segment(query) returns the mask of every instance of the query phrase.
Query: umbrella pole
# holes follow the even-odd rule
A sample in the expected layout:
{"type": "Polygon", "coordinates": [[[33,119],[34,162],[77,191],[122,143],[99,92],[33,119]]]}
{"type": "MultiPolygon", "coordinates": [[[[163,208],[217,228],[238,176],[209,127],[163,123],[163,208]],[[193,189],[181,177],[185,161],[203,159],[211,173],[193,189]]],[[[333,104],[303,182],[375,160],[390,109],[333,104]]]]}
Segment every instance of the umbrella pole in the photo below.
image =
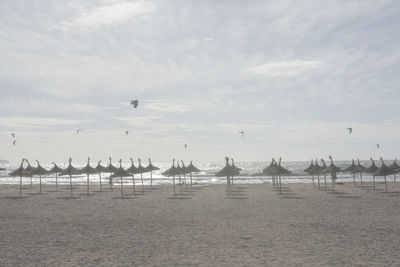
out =
{"type": "Polygon", "coordinates": [[[324,190],[325,192],[327,188],[326,183],[326,174],[324,174],[324,184],[325,186],[324,190]]]}
{"type": "Polygon", "coordinates": [[[192,189],[192,172],[190,172],[190,185],[192,189]]]}
{"type": "Polygon", "coordinates": [[[42,193],[42,188],[41,175],[39,175],[40,183],[40,193],[42,193]]]}
{"type": "Polygon", "coordinates": [[[280,194],[282,194],[282,190],[281,192],[282,188],[282,180],[280,175],[279,178],[279,188],[280,194]]]}
{"type": "Polygon", "coordinates": [[[58,192],[58,175],[56,172],[56,192],[58,192]]]}
{"type": "Polygon", "coordinates": [[[184,184],[186,190],[186,174],[184,172],[184,184]]]}
{"type": "Polygon", "coordinates": [[[112,192],[113,190],[113,182],[111,176],[111,174],[109,180],[109,181],[111,189],[112,192]]]}
{"type": "Polygon", "coordinates": [[[227,187],[226,190],[228,196],[229,194],[229,176],[227,176],[227,187]]]}
{"type": "Polygon", "coordinates": [[[373,174],[373,186],[374,192],[376,188],[375,183],[375,177],[373,174]]]}
{"type": "Polygon", "coordinates": [[[361,188],[362,187],[363,187],[362,173],[360,172],[361,188]]]}
{"type": "Polygon", "coordinates": [[[30,183],[31,181],[30,186],[31,190],[33,188],[33,184],[32,177],[30,177],[30,183]]]}
{"type": "Polygon", "coordinates": [[[102,185],[101,176],[101,172],[99,172],[99,180],[100,188],[100,192],[102,192],[102,185]]]}
{"type": "Polygon", "coordinates": [[[142,173],[141,174],[142,189],[142,194],[144,194],[144,186],[142,173]]]}
{"type": "Polygon", "coordinates": [[[356,187],[355,174],[354,172],[353,174],[353,182],[355,187],[356,187]]]}
{"type": "Polygon", "coordinates": [[[175,184],[175,179],[173,174],[172,178],[173,176],[173,189],[174,197],[176,195],[175,184]]]}
{"type": "Polygon", "coordinates": [[[314,181],[314,175],[312,173],[312,180],[313,188],[315,186],[314,181]]]}
{"type": "Polygon", "coordinates": [[[180,194],[184,193],[182,191],[182,183],[180,173],[178,176],[179,180],[180,194]]]}
{"type": "Polygon", "coordinates": [[[135,181],[134,175],[135,174],[132,174],[133,188],[133,193],[136,198],[136,196],[135,181]]]}
{"type": "Polygon", "coordinates": [[[334,178],[331,173],[332,188],[332,191],[334,191],[334,178]]]}
{"type": "Polygon", "coordinates": [[[387,193],[388,192],[387,187],[386,175],[385,177],[384,175],[385,183],[385,192],[387,193]]]}
{"type": "Polygon", "coordinates": [[[20,181],[19,196],[21,199],[22,195],[22,174],[20,177],[20,181]]]}
{"type": "Polygon", "coordinates": [[[89,176],[91,175],[87,174],[87,195],[89,195],[89,176]]]}
{"type": "Polygon", "coordinates": [[[152,171],[150,172],[151,176],[150,179],[151,177],[151,189],[152,187],[152,171]]]}
{"type": "Polygon", "coordinates": [[[70,173],[69,177],[70,175],[70,188],[71,198],[73,195],[72,181],[72,176],[70,173]]]}
{"type": "Polygon", "coordinates": [[[320,188],[320,177],[318,173],[317,177],[318,181],[318,188],[320,188]]]}
{"type": "Polygon", "coordinates": [[[123,180],[121,175],[120,179],[121,183],[121,197],[124,198],[123,185],[123,180]]]}
{"type": "Polygon", "coordinates": [[[394,183],[396,183],[396,174],[394,174],[394,183]]]}

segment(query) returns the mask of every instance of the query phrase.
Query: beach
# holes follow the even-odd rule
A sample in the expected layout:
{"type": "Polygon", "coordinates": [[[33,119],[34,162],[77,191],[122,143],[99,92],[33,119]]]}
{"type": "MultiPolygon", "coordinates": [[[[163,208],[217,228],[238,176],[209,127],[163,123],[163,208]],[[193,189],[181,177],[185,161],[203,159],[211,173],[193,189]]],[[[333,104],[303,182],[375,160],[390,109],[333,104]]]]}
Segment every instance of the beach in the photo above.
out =
{"type": "Polygon", "coordinates": [[[137,186],[137,196],[133,198],[131,187],[125,187],[126,199],[122,199],[118,185],[114,190],[98,193],[98,186],[92,185],[90,196],[86,196],[86,185],[75,185],[74,198],[70,198],[68,186],[63,185],[61,192],[54,192],[54,185],[43,185],[43,194],[36,194],[39,190],[36,184],[33,189],[23,188],[23,198],[19,199],[18,185],[0,185],[0,266],[225,266],[400,266],[400,184],[388,183],[389,194],[384,192],[384,185],[378,182],[375,193],[370,183],[355,187],[352,183],[340,183],[335,186],[335,191],[313,188],[312,184],[284,184],[281,195],[269,184],[242,184],[234,185],[232,194],[227,197],[225,185],[196,185],[173,197],[171,185],[159,185],[152,189],[147,187],[143,196],[137,186]]]}

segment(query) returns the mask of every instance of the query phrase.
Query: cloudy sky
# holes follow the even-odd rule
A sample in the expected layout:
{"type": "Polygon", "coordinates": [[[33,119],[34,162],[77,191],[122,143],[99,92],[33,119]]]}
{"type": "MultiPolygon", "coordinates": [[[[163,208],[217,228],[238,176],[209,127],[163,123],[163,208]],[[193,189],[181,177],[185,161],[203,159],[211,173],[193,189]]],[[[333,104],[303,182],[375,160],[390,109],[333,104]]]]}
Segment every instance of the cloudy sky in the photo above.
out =
{"type": "Polygon", "coordinates": [[[172,157],[202,161],[222,161],[225,155],[234,156],[237,161],[268,160],[273,156],[281,156],[287,160],[307,160],[312,157],[326,157],[330,154],[337,159],[378,157],[394,158],[399,156],[400,118],[400,34],[400,5],[398,1],[316,1],[178,1],[51,0],[12,1],[2,0],[0,6],[0,158],[18,162],[23,156],[32,159],[65,161],[70,155],[77,161],[83,161],[88,155],[95,159],[152,157],[154,161],[169,161],[172,157]],[[135,110],[129,103],[131,99],[139,99],[139,107],[135,110]],[[11,132],[16,134],[17,145],[13,146],[11,132]],[[347,127],[353,127],[353,134],[348,134],[347,127]],[[246,131],[244,138],[238,133],[246,131]]]}

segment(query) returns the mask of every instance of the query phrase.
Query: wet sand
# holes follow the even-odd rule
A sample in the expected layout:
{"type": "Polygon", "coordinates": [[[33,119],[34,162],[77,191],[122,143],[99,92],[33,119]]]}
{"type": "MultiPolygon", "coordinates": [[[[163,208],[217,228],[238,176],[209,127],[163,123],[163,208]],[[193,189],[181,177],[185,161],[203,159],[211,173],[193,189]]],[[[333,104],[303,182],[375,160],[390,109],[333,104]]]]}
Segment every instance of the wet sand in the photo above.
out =
{"type": "MultiPolygon", "coordinates": [[[[93,193],[88,198],[85,186],[75,186],[75,198],[69,199],[68,186],[62,186],[62,192],[54,193],[54,186],[44,186],[42,194],[36,194],[39,190],[37,185],[32,189],[24,189],[22,199],[17,198],[19,192],[17,186],[0,186],[0,266],[27,266],[31,265],[72,266],[82,265],[87,266],[241,266],[391,266],[400,266],[400,184],[388,184],[390,193],[384,193],[384,184],[378,184],[378,190],[374,192],[369,184],[364,183],[364,188],[356,187],[351,183],[336,185],[334,192],[313,188],[311,184],[296,184],[284,185],[282,195],[276,192],[270,184],[252,185],[235,185],[231,197],[226,197],[224,185],[213,185],[197,186],[174,199],[171,186],[159,186],[152,190],[147,188],[145,194],[133,198],[131,188],[125,187],[128,199],[121,199],[119,189],[116,185],[113,192],[93,193]]],[[[92,190],[99,189],[94,185],[92,190]]]]}

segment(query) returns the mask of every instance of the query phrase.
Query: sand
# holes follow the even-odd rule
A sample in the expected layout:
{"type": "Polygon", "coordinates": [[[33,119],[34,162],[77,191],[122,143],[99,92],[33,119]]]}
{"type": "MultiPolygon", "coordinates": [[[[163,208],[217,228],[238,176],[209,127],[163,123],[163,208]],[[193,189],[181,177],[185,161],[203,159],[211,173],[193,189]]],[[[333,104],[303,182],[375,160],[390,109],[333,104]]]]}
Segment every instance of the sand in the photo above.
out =
{"type": "MultiPolygon", "coordinates": [[[[119,188],[115,186],[114,191],[86,196],[86,186],[75,187],[76,198],[70,200],[68,187],[64,186],[62,192],[54,192],[54,186],[44,186],[44,194],[36,194],[38,187],[23,190],[24,198],[18,200],[18,186],[0,186],[0,266],[27,266],[31,265],[72,266],[269,266],[400,266],[400,185],[391,183],[388,187],[391,193],[383,193],[384,184],[378,184],[379,190],[374,192],[368,183],[363,188],[348,183],[335,185],[336,192],[325,191],[308,184],[296,184],[284,185],[281,196],[269,184],[249,185],[235,185],[232,197],[226,197],[224,185],[210,185],[198,186],[175,199],[171,196],[172,186],[159,186],[153,190],[147,189],[144,195],[139,195],[135,198],[121,199],[119,188]]],[[[126,193],[132,192],[126,187],[126,193]]]]}

